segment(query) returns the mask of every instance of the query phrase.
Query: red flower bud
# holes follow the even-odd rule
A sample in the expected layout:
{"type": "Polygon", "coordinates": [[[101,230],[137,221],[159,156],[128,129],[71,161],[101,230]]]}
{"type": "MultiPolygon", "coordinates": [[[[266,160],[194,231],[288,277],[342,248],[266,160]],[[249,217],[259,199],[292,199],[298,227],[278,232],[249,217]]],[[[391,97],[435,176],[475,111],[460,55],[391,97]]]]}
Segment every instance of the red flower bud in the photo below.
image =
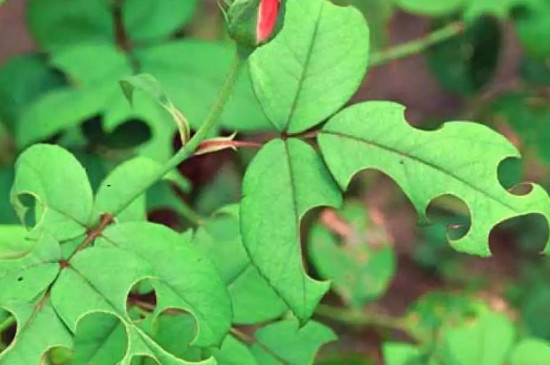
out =
{"type": "Polygon", "coordinates": [[[256,36],[257,34],[257,44],[265,43],[272,35],[276,25],[280,7],[280,0],[261,0],[259,8],[257,27],[256,36]]]}
{"type": "Polygon", "coordinates": [[[275,34],[281,24],[278,19],[282,10],[281,0],[232,0],[227,11],[228,29],[229,34],[238,44],[248,47],[254,48],[269,41],[275,34]]]}

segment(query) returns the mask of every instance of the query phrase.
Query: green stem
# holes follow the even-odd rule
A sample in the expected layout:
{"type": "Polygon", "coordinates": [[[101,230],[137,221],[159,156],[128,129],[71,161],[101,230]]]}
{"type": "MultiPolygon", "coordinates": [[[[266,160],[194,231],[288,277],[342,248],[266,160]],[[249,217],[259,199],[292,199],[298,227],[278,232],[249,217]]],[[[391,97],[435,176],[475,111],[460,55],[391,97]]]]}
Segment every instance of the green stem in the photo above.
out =
{"type": "Polygon", "coordinates": [[[409,333],[410,331],[409,327],[406,321],[403,317],[394,317],[378,313],[370,315],[367,315],[364,311],[344,308],[340,308],[321,304],[316,308],[316,314],[322,317],[345,324],[350,325],[363,327],[368,326],[372,326],[393,329],[409,333]]]}
{"type": "Polygon", "coordinates": [[[440,43],[453,37],[463,32],[465,28],[464,23],[459,21],[450,24],[440,29],[428,34],[422,38],[385,50],[371,54],[370,67],[376,67],[394,60],[401,59],[421,52],[436,44],[440,43]]]}
{"type": "Polygon", "coordinates": [[[125,202],[121,203],[113,213],[113,217],[117,215],[122,211],[136,199],[148,188],[161,179],[167,174],[192,155],[199,146],[202,141],[208,136],[211,130],[219,120],[225,106],[230,99],[231,93],[240,73],[241,68],[245,63],[250,53],[238,51],[237,55],[228,72],[224,83],[219,93],[217,100],[209,112],[205,120],[192,138],[169,160],[165,163],[163,167],[147,180],[142,181],[135,194],[125,202]]]}

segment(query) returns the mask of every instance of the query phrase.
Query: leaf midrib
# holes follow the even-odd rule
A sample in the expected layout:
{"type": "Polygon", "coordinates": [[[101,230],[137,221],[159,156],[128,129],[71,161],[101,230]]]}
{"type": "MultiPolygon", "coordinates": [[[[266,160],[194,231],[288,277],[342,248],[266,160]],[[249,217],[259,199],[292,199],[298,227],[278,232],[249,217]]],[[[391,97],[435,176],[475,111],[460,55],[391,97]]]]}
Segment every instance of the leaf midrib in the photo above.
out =
{"type": "Polygon", "coordinates": [[[324,130],[319,133],[321,134],[332,135],[337,137],[350,139],[362,143],[382,149],[422,164],[429,167],[434,170],[441,172],[449,176],[467,186],[476,192],[503,206],[516,214],[520,214],[520,212],[514,207],[482,189],[450,171],[431,162],[427,161],[408,153],[399,150],[393,147],[387,146],[371,140],[362,137],[352,136],[344,133],[324,130]]]}
{"type": "Polygon", "coordinates": [[[291,105],[290,113],[285,123],[284,130],[287,131],[290,127],[292,121],[300,98],[302,93],[303,86],[308,74],[307,70],[309,65],[311,61],[311,58],[315,44],[315,40],[317,36],[321,19],[325,5],[326,3],[322,2],[319,9],[317,17],[315,22],[314,29],[309,46],[307,51],[305,60],[303,65],[303,69],[299,79],[298,78],[297,90],[296,94],[291,105]]]}
{"type": "MultiPolygon", "coordinates": [[[[298,244],[299,249],[301,254],[300,233],[300,219],[298,211],[298,203],[296,199],[296,192],[295,179],[293,170],[292,166],[290,150],[289,151],[288,141],[283,141],[285,154],[289,175],[290,182],[289,186],[292,198],[294,217],[295,222],[296,226],[296,235],[295,244],[298,244]]],[[[306,287],[304,275],[301,275],[301,281],[303,297],[302,307],[303,311],[306,307],[306,287]]],[[[288,302],[289,308],[293,308],[288,302]]]]}

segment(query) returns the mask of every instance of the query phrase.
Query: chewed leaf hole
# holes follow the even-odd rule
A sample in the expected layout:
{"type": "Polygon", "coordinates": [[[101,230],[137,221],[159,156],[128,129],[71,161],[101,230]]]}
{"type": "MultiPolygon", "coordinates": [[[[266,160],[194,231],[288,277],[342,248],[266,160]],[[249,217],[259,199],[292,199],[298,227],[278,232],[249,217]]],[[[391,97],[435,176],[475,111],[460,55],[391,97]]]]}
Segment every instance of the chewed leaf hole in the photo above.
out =
{"type": "Polygon", "coordinates": [[[521,183],[516,185],[509,189],[509,193],[519,196],[524,196],[529,194],[533,189],[533,188],[532,184],[528,183],[521,183]]]}
{"type": "Polygon", "coordinates": [[[523,169],[522,160],[515,158],[509,158],[502,160],[498,167],[498,178],[500,183],[504,188],[509,190],[519,184],[523,181],[523,169]]]}
{"type": "Polygon", "coordinates": [[[133,320],[138,321],[144,319],[148,313],[154,313],[157,306],[157,298],[152,284],[150,280],[142,280],[134,285],[127,298],[127,310],[133,320]]]}
{"type": "Polygon", "coordinates": [[[137,119],[130,119],[119,125],[110,133],[104,130],[100,117],[96,117],[85,122],[82,126],[83,133],[91,144],[97,144],[109,147],[115,149],[126,149],[136,147],[143,144],[151,139],[152,134],[151,129],[144,121],[137,119]]]}
{"type": "Polygon", "coordinates": [[[74,355],[72,350],[67,348],[61,347],[55,347],[46,352],[42,357],[42,360],[41,364],[74,364],[74,355]]]}
{"type": "Polygon", "coordinates": [[[0,310],[0,325],[2,328],[0,335],[0,340],[5,347],[8,347],[12,343],[15,338],[17,331],[17,323],[14,316],[10,313],[4,310],[0,310]]]}
{"type": "Polygon", "coordinates": [[[37,201],[36,197],[30,194],[20,194],[18,197],[20,204],[24,206],[26,209],[24,216],[21,217],[25,226],[30,228],[34,227],[37,223],[38,219],[37,214],[38,201],[37,201]]]}
{"type": "Polygon", "coordinates": [[[433,200],[430,204],[427,210],[431,223],[440,222],[446,223],[447,229],[447,237],[452,240],[457,240],[465,236],[468,232],[471,222],[470,213],[468,207],[462,199],[452,195],[444,195],[433,200]]]}
{"type": "Polygon", "coordinates": [[[542,215],[536,214],[531,214],[525,216],[517,217],[506,220],[494,227],[491,233],[490,245],[492,253],[498,256],[498,252],[510,251],[510,243],[515,244],[515,249],[528,254],[539,256],[545,246],[549,234],[548,229],[548,223],[542,215]]]}

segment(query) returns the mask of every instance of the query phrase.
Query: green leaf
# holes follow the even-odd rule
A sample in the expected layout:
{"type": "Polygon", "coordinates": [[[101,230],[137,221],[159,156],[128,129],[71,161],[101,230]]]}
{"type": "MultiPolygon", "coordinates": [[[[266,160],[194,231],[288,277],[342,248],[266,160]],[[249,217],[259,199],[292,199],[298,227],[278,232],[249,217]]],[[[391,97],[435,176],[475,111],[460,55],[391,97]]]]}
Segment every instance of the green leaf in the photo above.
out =
{"type": "Polygon", "coordinates": [[[547,41],[547,35],[550,34],[550,25],[547,20],[550,15],[550,3],[547,1],[532,1],[531,6],[527,7],[523,13],[518,17],[516,18],[514,23],[517,34],[523,46],[529,55],[544,62],[550,54],[550,46],[547,41]]]}
{"type": "Polygon", "coordinates": [[[369,52],[369,32],[365,19],[359,11],[352,7],[339,7],[323,0],[287,0],[283,30],[271,42],[257,50],[251,57],[251,72],[256,94],[266,114],[274,126],[280,131],[291,133],[298,133],[308,129],[319,123],[342,107],[357,90],[366,72],[369,52]]]}
{"type": "Polygon", "coordinates": [[[468,5],[465,10],[464,17],[467,20],[473,20],[485,16],[492,16],[503,19],[507,17],[512,9],[518,7],[535,3],[541,0],[485,0],[481,1],[473,0],[468,0],[468,5]]]}
{"type": "Polygon", "coordinates": [[[520,67],[520,72],[522,79],[530,85],[535,86],[546,86],[550,85],[550,65],[548,65],[543,61],[527,56],[523,56],[520,67]]]}
{"type": "Polygon", "coordinates": [[[55,71],[48,63],[46,57],[35,54],[29,54],[27,55],[17,56],[6,61],[2,66],[0,70],[0,117],[12,131],[16,129],[17,123],[21,115],[28,106],[30,104],[45,93],[55,89],[64,85],[63,77],[60,73],[55,71]]]}
{"type": "Polygon", "coordinates": [[[82,318],[78,323],[75,335],[74,344],[75,349],[74,354],[73,365],[88,365],[115,364],[122,360],[126,351],[127,342],[125,328],[120,320],[116,317],[110,314],[97,312],[90,314],[82,318]]]}
{"type": "Polygon", "coordinates": [[[496,100],[490,107],[490,113],[497,128],[506,128],[510,129],[519,137],[522,146],[526,152],[534,151],[537,157],[543,162],[548,165],[550,164],[550,146],[547,142],[550,137],[550,130],[548,126],[550,122],[550,109],[544,98],[535,94],[516,92],[505,94],[496,100]]]}
{"type": "Polygon", "coordinates": [[[447,330],[445,333],[445,337],[438,352],[443,363],[451,365],[502,365],[505,361],[510,348],[514,341],[515,337],[515,333],[514,328],[510,321],[503,315],[487,311],[484,315],[460,327],[447,330]]]}
{"type": "Polygon", "coordinates": [[[343,299],[347,303],[355,307],[361,307],[369,301],[375,300],[385,292],[396,270],[396,260],[389,236],[383,227],[376,226],[369,218],[365,207],[358,203],[348,203],[342,211],[334,212],[333,219],[348,227],[349,231],[344,234],[331,231],[327,226],[320,223],[316,224],[312,229],[309,240],[309,250],[312,261],[320,276],[324,279],[333,280],[333,288],[343,299]]]}
{"type": "Polygon", "coordinates": [[[67,151],[55,145],[38,144],[27,149],[18,159],[15,166],[16,172],[15,179],[11,194],[11,200],[21,220],[25,221],[27,214],[32,214],[31,207],[24,204],[28,202],[28,196],[35,200],[34,213],[37,224],[33,230],[45,229],[52,233],[58,241],[74,238],[86,232],[87,228],[86,224],[90,217],[93,199],[93,194],[85,171],[76,159],[67,151]]]}
{"type": "Polygon", "coordinates": [[[390,22],[395,8],[393,1],[381,0],[335,0],[332,2],[338,5],[352,5],[362,12],[366,19],[370,29],[370,35],[371,53],[376,50],[381,50],[388,47],[390,22]]]}
{"type": "Polygon", "coordinates": [[[256,344],[252,345],[252,351],[259,364],[266,365],[308,365],[313,364],[314,358],[320,347],[332,341],[336,340],[336,335],[327,327],[319,323],[312,321],[308,322],[304,327],[299,328],[297,322],[293,320],[288,320],[275,323],[262,328],[255,333],[256,344]]]}
{"type": "Polygon", "coordinates": [[[114,42],[115,30],[109,3],[105,1],[73,0],[69,2],[65,0],[30,0],[28,6],[27,17],[30,30],[35,41],[48,50],[53,50],[83,42],[98,41],[114,42]]]}
{"type": "Polygon", "coordinates": [[[124,325],[128,334],[128,350],[122,363],[128,362],[137,354],[147,354],[166,364],[185,363],[179,362],[133,322],[126,309],[127,301],[127,294],[137,282],[150,278],[157,297],[156,316],[168,309],[181,309],[192,314],[197,322],[197,329],[193,344],[200,346],[220,345],[230,326],[231,312],[229,297],[216,269],[208,259],[176,233],[163,226],[140,222],[119,224],[108,228],[97,242],[95,247],[81,251],[70,260],[68,268],[62,272],[52,289],[52,301],[57,312],[70,329],[74,330],[81,319],[91,313],[101,312],[110,314],[118,318],[124,325]],[[76,302],[66,296],[68,292],[78,293],[80,300],[76,302]]]}
{"type": "Polygon", "coordinates": [[[152,0],[125,0],[122,4],[122,12],[124,25],[126,30],[133,41],[146,41],[166,37],[170,35],[190,21],[194,13],[197,6],[198,0],[166,0],[162,1],[152,0]]]}
{"type": "MultiPolygon", "coordinates": [[[[495,18],[480,18],[467,27],[464,32],[444,42],[434,45],[425,52],[430,69],[435,75],[440,83],[445,89],[456,92],[462,95],[470,95],[478,92],[494,78],[500,60],[502,38],[501,25],[495,18]]],[[[436,29],[444,26],[447,22],[441,21],[436,21],[433,27],[436,29]]]]}
{"type": "Polygon", "coordinates": [[[464,5],[468,0],[448,0],[444,1],[422,0],[395,0],[396,4],[403,9],[411,13],[432,16],[441,16],[450,14],[461,10],[464,5]]]}
{"type": "Polygon", "coordinates": [[[106,178],[101,184],[97,192],[93,208],[92,218],[96,224],[102,214],[108,214],[116,217],[120,221],[142,221],[146,220],[146,205],[145,194],[147,187],[144,182],[148,181],[159,173],[162,168],[162,165],[153,160],[143,157],[136,157],[125,162],[115,168],[106,178]],[[128,206],[124,206],[129,202],[131,202],[128,206]]]}
{"type": "Polygon", "coordinates": [[[201,214],[209,215],[226,205],[238,203],[241,197],[242,176],[233,165],[224,165],[218,172],[213,181],[200,187],[195,203],[196,208],[201,214]]]}
{"type": "Polygon", "coordinates": [[[375,364],[371,358],[364,355],[356,354],[343,353],[341,354],[336,354],[324,357],[318,361],[315,362],[316,365],[373,365],[375,364]]]}
{"type": "Polygon", "coordinates": [[[213,260],[227,286],[232,301],[233,315],[233,322],[239,324],[254,324],[269,321],[281,316],[287,309],[285,305],[252,264],[246,252],[241,239],[239,219],[239,205],[234,205],[223,208],[205,225],[200,227],[195,234],[193,242],[209,257],[213,260]]]}
{"type": "Polygon", "coordinates": [[[10,193],[14,178],[14,174],[13,165],[8,167],[0,167],[0,222],[3,224],[15,224],[20,223],[16,213],[14,209],[10,203],[10,193]]]}
{"type": "Polygon", "coordinates": [[[509,157],[519,158],[518,150],[503,137],[482,125],[460,122],[448,123],[440,129],[432,132],[422,131],[411,127],[404,118],[404,106],[389,102],[367,102],[348,108],[334,117],[324,126],[318,138],[323,156],[333,175],[342,188],[348,186],[351,179],[358,171],[369,168],[377,169],[387,174],[400,186],[412,202],[422,220],[427,221],[426,210],[432,200],[442,195],[452,195],[462,199],[469,209],[471,217],[471,226],[463,237],[449,241],[457,251],[486,256],[490,255],[488,243],[489,234],[494,226],[507,219],[530,214],[540,214],[550,220],[550,207],[548,194],[539,186],[532,184],[530,193],[522,196],[513,195],[499,184],[497,169],[499,163],[509,157]]]}
{"type": "Polygon", "coordinates": [[[58,274],[61,266],[56,262],[60,259],[59,244],[48,234],[41,234],[36,243],[34,251],[18,260],[0,261],[0,285],[3,289],[0,293],[0,307],[10,312],[17,322],[17,332],[15,338],[8,348],[0,354],[0,364],[18,365],[39,364],[43,354],[53,347],[72,347],[72,336],[57,315],[45,293],[58,274]]]}
{"type": "MultiPolygon", "coordinates": [[[[165,349],[176,356],[194,361],[200,361],[203,351],[199,348],[190,345],[195,335],[196,329],[195,320],[191,315],[185,314],[167,314],[156,317],[152,315],[146,318],[139,326],[148,333],[165,349]]],[[[156,362],[144,360],[146,365],[156,365],[156,362]]]]}
{"type": "Polygon", "coordinates": [[[477,0],[452,0],[442,1],[420,0],[396,0],[397,4],[405,10],[412,13],[417,14],[431,16],[443,16],[461,12],[465,20],[472,21],[480,18],[484,16],[493,16],[499,18],[506,18],[512,9],[524,5],[528,5],[539,2],[541,0],[485,0],[481,1],[477,0]]]}
{"type": "Polygon", "coordinates": [[[190,128],[187,120],[184,116],[174,105],[164,91],[162,87],[154,77],[148,74],[139,74],[141,75],[134,76],[121,80],[120,83],[126,97],[132,104],[133,98],[133,94],[136,89],[146,93],[149,96],[170,114],[173,120],[177,126],[180,134],[180,138],[183,145],[190,139],[190,128]]]}
{"type": "Polygon", "coordinates": [[[225,340],[220,349],[213,349],[209,352],[214,356],[218,363],[218,365],[261,365],[256,360],[252,354],[251,350],[245,345],[236,339],[232,336],[227,336],[225,340]]]}
{"type": "MultiPolygon", "coordinates": [[[[155,76],[163,86],[175,105],[182,111],[193,128],[198,128],[216,99],[220,88],[224,81],[226,72],[232,61],[235,52],[233,47],[221,43],[205,42],[193,40],[182,40],[155,46],[139,49],[135,53],[143,72],[149,73],[155,76]]],[[[225,108],[220,120],[220,125],[228,130],[251,131],[269,129],[269,125],[254,95],[248,72],[242,72],[240,79],[235,86],[231,99],[225,108]]]]}
{"type": "Polygon", "coordinates": [[[117,103],[125,103],[118,87],[118,80],[131,74],[132,72],[130,64],[125,55],[116,49],[114,45],[97,43],[84,43],[77,46],[67,48],[57,53],[52,60],[52,64],[66,72],[70,78],[72,86],[57,89],[45,95],[37,100],[23,113],[17,126],[16,135],[17,144],[21,147],[26,146],[33,142],[41,140],[70,127],[77,125],[84,120],[96,115],[109,108],[114,109],[117,103]],[[102,58],[102,63],[94,62],[98,56],[102,58]]]}
{"type": "Polygon", "coordinates": [[[0,225],[0,260],[19,258],[29,252],[34,246],[35,242],[32,240],[26,239],[28,232],[23,226],[17,225],[0,225]]]}
{"type": "MultiPolygon", "coordinates": [[[[196,216],[196,213],[191,211],[191,208],[186,203],[180,195],[180,191],[189,192],[189,182],[176,172],[170,176],[165,177],[166,180],[158,182],[147,191],[146,201],[146,205],[148,212],[165,209],[172,210],[180,215],[180,218],[189,219],[189,215],[196,216]]],[[[200,221],[200,217],[197,217],[200,221]]]]}
{"type": "Polygon", "coordinates": [[[433,341],[439,338],[439,334],[447,328],[466,324],[469,319],[476,316],[486,308],[485,304],[481,300],[473,298],[465,293],[451,293],[434,291],[423,296],[409,308],[407,315],[407,321],[411,330],[414,335],[427,341],[433,341]]]}
{"type": "Polygon", "coordinates": [[[513,350],[508,361],[512,365],[544,365],[550,362],[550,345],[548,342],[538,339],[526,339],[520,342],[513,350]]]}
{"type": "Polygon", "coordinates": [[[383,346],[383,350],[385,365],[427,365],[423,359],[423,354],[422,350],[417,347],[413,345],[401,343],[385,343],[383,346]]]}
{"type": "Polygon", "coordinates": [[[299,319],[302,324],[306,322],[329,287],[329,283],[313,280],[304,272],[300,242],[300,221],[307,211],[318,206],[325,205],[338,207],[341,203],[341,193],[330,176],[317,152],[306,143],[297,139],[281,140],[277,139],[270,142],[262,148],[248,168],[243,183],[243,198],[241,206],[241,231],[244,244],[253,263],[299,319]]]}

